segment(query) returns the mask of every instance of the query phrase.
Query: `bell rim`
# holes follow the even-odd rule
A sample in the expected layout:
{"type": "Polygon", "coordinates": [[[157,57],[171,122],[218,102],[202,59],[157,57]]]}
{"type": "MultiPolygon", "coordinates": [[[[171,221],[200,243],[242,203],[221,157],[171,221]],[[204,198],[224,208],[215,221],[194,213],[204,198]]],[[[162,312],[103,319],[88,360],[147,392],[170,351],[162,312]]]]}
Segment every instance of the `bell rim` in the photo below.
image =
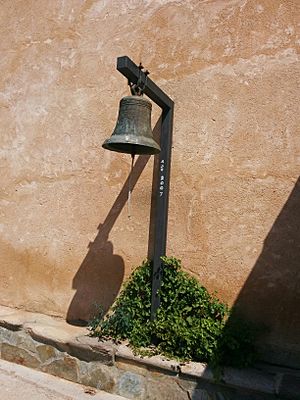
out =
{"type": "Polygon", "coordinates": [[[107,150],[125,154],[148,155],[153,155],[158,154],[161,152],[161,148],[158,143],[155,142],[155,145],[151,145],[135,143],[131,143],[118,141],[113,142],[108,139],[102,144],[103,148],[107,150]]]}

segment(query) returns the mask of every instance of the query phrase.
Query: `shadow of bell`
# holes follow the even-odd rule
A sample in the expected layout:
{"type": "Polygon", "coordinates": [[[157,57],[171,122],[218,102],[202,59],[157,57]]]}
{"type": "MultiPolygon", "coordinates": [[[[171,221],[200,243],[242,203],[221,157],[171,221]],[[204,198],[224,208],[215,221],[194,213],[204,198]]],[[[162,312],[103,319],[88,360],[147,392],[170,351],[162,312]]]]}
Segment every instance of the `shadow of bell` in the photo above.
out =
{"type": "Polygon", "coordinates": [[[72,286],[76,292],[70,304],[67,315],[67,321],[72,324],[81,325],[85,325],[94,315],[98,306],[106,313],[115,300],[122,284],[124,275],[124,262],[122,257],[113,253],[113,245],[111,241],[103,240],[102,229],[105,227],[102,225],[94,242],[89,243],[89,250],[73,280],[72,286]]]}

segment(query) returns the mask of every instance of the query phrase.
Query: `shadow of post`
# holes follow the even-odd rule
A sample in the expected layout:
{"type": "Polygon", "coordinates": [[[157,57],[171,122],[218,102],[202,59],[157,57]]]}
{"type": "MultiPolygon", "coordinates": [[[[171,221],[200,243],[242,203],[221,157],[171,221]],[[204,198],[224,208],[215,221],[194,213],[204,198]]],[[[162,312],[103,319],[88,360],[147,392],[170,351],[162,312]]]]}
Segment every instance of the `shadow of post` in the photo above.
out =
{"type": "Polygon", "coordinates": [[[263,359],[268,362],[293,367],[300,367],[300,236],[300,177],[265,240],[263,249],[252,271],[246,281],[233,307],[233,315],[241,316],[255,323],[267,327],[266,331],[260,335],[258,346],[263,359]]]}
{"type": "MultiPolygon", "coordinates": [[[[114,254],[113,249],[113,244],[108,240],[110,232],[128,199],[128,186],[130,181],[132,191],[149,160],[150,155],[140,155],[136,161],[131,172],[103,223],[98,226],[98,233],[94,241],[88,244],[89,250],[73,279],[72,286],[76,291],[68,309],[67,316],[67,321],[72,324],[79,325],[85,325],[90,318],[94,315],[96,306],[101,306],[105,314],[115,300],[117,296],[123,281],[125,264],[121,256],[114,254]]],[[[159,119],[156,124],[153,131],[153,137],[158,138],[160,130],[161,119],[159,119]]],[[[152,196],[151,205],[150,226],[154,225],[151,221],[153,217],[153,194],[154,186],[152,186],[152,196]]],[[[148,247],[151,248],[150,237],[148,247]]]]}

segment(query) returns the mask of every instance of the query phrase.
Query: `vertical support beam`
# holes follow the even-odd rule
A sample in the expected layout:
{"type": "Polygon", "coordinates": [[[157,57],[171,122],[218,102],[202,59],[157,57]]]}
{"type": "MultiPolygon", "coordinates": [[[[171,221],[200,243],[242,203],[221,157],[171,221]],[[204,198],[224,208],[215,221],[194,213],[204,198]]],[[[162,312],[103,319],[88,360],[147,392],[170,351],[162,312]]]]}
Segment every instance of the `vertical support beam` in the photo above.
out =
{"type": "Polygon", "coordinates": [[[137,83],[141,73],[142,81],[147,83],[144,89],[145,94],[162,109],[162,119],[160,141],[161,151],[159,155],[159,164],[153,163],[158,168],[155,172],[155,180],[157,184],[155,199],[154,245],[153,252],[152,288],[151,307],[151,320],[155,319],[156,313],[160,303],[159,290],[161,286],[162,274],[162,264],[161,257],[166,254],[169,194],[171,159],[174,103],[152,80],[143,73],[133,61],[126,56],[117,58],[117,70],[125,76],[131,83],[137,83]]]}
{"type": "Polygon", "coordinates": [[[168,217],[169,191],[171,162],[172,137],[173,117],[173,107],[163,109],[162,114],[161,134],[160,141],[161,151],[159,154],[159,161],[156,172],[155,170],[156,177],[155,181],[157,182],[155,205],[154,239],[154,244],[152,278],[151,314],[151,320],[155,320],[156,312],[160,304],[160,300],[159,291],[161,286],[162,276],[162,264],[161,257],[166,254],[167,231],[168,217]]]}

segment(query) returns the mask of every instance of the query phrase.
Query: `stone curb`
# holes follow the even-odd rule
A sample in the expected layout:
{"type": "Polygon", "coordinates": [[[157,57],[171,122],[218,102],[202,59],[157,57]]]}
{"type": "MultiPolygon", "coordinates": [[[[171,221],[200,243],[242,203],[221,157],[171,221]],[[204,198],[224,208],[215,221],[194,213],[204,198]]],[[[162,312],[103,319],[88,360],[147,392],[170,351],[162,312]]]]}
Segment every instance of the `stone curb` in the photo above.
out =
{"type": "Polygon", "coordinates": [[[273,366],[269,368],[266,364],[253,368],[244,369],[224,368],[220,382],[215,383],[213,373],[206,364],[193,362],[182,364],[159,356],[145,357],[134,355],[131,349],[124,345],[117,345],[111,342],[101,342],[97,338],[89,337],[86,328],[71,326],[61,319],[0,306],[0,326],[5,328],[4,339],[0,339],[0,354],[5,356],[7,360],[19,363],[27,363],[32,367],[60,376],[60,368],[64,371],[63,378],[82,383],[86,381],[89,385],[93,385],[93,379],[90,375],[95,371],[102,376],[104,390],[111,391],[115,388],[115,393],[125,396],[128,390],[128,386],[138,388],[135,395],[130,394],[131,398],[143,399],[145,389],[152,379],[166,379],[167,387],[171,387],[174,383],[186,392],[186,396],[191,396],[190,393],[196,393],[202,390],[197,388],[202,383],[209,386],[215,385],[218,391],[224,388],[231,390],[240,390],[251,393],[249,399],[265,399],[300,400],[300,371],[279,368],[273,366]],[[95,370],[89,372],[89,378],[85,378],[84,369],[89,369],[92,365],[95,370]],[[31,339],[30,344],[24,335],[28,335],[31,339]],[[77,360],[81,360],[84,364],[78,364],[77,360]],[[60,358],[56,360],[59,351],[60,358]],[[105,370],[111,367],[115,370],[105,370]],[[114,371],[114,376],[108,375],[114,371]],[[43,348],[38,345],[43,344],[43,348]],[[104,377],[106,373],[109,377],[104,377]]]}
{"type": "Polygon", "coordinates": [[[71,341],[67,342],[69,353],[75,357],[76,357],[85,361],[99,361],[106,365],[114,365],[115,361],[116,346],[110,343],[100,342],[97,338],[93,338],[88,336],[78,336],[75,341],[71,341]]]}
{"type": "Polygon", "coordinates": [[[147,368],[152,369],[159,370],[165,373],[173,375],[178,375],[180,372],[180,364],[175,361],[166,360],[160,356],[146,357],[142,357],[138,355],[134,355],[131,349],[125,345],[120,344],[118,347],[115,356],[116,362],[121,361],[126,361],[133,364],[137,364],[145,366],[147,368]]]}

